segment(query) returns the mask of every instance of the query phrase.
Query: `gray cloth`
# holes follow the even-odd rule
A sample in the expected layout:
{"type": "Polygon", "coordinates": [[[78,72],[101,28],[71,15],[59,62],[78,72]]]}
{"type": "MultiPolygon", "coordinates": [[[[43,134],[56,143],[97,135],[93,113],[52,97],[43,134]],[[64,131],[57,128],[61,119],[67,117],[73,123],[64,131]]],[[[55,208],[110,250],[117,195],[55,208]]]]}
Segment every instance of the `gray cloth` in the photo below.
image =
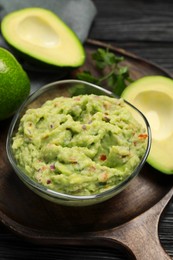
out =
{"type": "Polygon", "coordinates": [[[39,7],[48,9],[52,11],[58,15],[78,36],[83,43],[86,39],[88,35],[90,28],[90,27],[97,12],[95,6],[91,0],[9,0],[0,0],[0,17],[1,19],[7,14],[13,11],[29,7],[39,7]]]}

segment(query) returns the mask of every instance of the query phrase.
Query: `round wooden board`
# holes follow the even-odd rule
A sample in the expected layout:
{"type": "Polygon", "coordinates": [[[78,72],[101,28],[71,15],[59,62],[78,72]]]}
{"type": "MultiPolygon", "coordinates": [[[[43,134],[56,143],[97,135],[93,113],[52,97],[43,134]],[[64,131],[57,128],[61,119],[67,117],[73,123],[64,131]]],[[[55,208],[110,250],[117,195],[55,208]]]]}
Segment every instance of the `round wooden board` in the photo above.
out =
{"type": "MultiPolygon", "coordinates": [[[[105,232],[136,219],[136,217],[145,212],[157,203],[169,192],[172,187],[173,176],[169,176],[162,174],[154,169],[146,163],[143,169],[140,173],[125,190],[115,197],[107,201],[94,206],[80,207],[69,207],[54,204],[39,197],[26,187],[18,178],[9,164],[6,153],[5,145],[8,128],[10,123],[10,119],[0,123],[0,215],[0,220],[11,229],[28,239],[41,244],[59,244],[64,243],[64,238],[67,238],[68,243],[81,243],[73,238],[79,234],[84,237],[90,235],[90,237],[97,232],[105,232]]],[[[129,65],[131,76],[135,79],[147,75],[160,75],[169,76],[169,74],[157,66],[121,49],[98,42],[88,40],[86,45],[87,59],[84,68],[94,70],[91,61],[91,52],[99,47],[105,48],[108,47],[117,54],[125,56],[125,64],[129,65]]],[[[44,72],[45,82],[37,82],[41,76],[35,73],[30,73],[33,90],[49,82],[57,80],[56,75],[48,73],[46,77],[44,72]]]]}

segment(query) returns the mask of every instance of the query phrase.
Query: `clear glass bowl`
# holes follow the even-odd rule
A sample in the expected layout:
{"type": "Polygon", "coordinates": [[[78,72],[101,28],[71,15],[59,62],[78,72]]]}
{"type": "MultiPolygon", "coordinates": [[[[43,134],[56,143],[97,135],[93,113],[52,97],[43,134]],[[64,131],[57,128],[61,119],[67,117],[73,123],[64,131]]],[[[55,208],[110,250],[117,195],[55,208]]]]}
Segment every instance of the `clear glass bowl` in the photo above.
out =
{"type": "Polygon", "coordinates": [[[144,164],[146,160],[150,150],[151,142],[151,131],[148,122],[143,114],[136,108],[127,102],[125,101],[128,107],[136,118],[141,122],[146,129],[148,136],[146,150],[139,164],[129,177],[113,188],[98,194],[86,196],[77,196],[60,193],[56,191],[47,188],[31,179],[18,167],[13,153],[12,146],[12,139],[18,129],[19,123],[21,118],[25,113],[26,110],[30,108],[35,108],[39,107],[49,99],[53,99],[59,96],[72,96],[82,94],[88,94],[107,95],[116,98],[111,92],[98,86],[83,81],[75,80],[63,80],[48,84],[44,86],[34,93],[25,101],[16,114],[13,119],[10,126],[7,138],[6,146],[8,158],[14,170],[23,183],[37,194],[44,198],[57,203],[70,206],[83,206],[95,204],[107,200],[122,191],[140,171],[144,164]]]}

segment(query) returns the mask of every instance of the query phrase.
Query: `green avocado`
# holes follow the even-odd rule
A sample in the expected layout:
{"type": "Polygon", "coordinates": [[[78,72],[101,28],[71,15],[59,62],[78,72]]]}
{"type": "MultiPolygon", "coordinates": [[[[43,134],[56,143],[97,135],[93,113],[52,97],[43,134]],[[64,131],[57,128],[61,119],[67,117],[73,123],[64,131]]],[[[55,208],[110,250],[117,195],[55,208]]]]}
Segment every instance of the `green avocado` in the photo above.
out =
{"type": "Polygon", "coordinates": [[[29,59],[43,62],[45,64],[61,67],[76,67],[80,66],[84,63],[85,59],[85,53],[84,48],[82,44],[74,32],[55,14],[49,10],[41,8],[29,8],[21,9],[17,11],[10,13],[4,17],[1,23],[1,29],[2,35],[8,44],[18,51],[20,55],[24,57],[29,59]]]}
{"type": "Polygon", "coordinates": [[[161,172],[168,174],[173,174],[173,159],[172,155],[173,145],[173,80],[169,78],[162,76],[146,76],[141,78],[128,86],[123,92],[122,95],[123,98],[130,102],[140,110],[141,110],[148,120],[150,124],[152,133],[152,141],[151,150],[147,160],[149,164],[161,172]]]}

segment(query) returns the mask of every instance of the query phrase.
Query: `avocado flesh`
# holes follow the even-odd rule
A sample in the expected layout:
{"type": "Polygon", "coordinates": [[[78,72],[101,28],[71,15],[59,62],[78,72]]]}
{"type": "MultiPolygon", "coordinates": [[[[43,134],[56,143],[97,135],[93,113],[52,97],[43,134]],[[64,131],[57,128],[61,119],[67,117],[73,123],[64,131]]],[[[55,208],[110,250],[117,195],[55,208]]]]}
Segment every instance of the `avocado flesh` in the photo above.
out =
{"type": "Polygon", "coordinates": [[[17,11],[13,12],[4,17],[1,24],[1,31],[4,38],[8,43],[22,54],[33,58],[44,63],[56,66],[63,67],[76,67],[80,66],[84,63],[85,59],[85,52],[82,44],[75,34],[60,18],[50,11],[46,9],[38,8],[27,8],[17,11]]]}
{"type": "Polygon", "coordinates": [[[172,153],[173,147],[173,80],[163,76],[147,76],[138,80],[131,84],[123,91],[122,96],[125,99],[130,102],[140,110],[145,115],[148,120],[151,127],[152,137],[152,143],[150,153],[147,160],[148,163],[155,168],[160,171],[167,174],[173,174],[173,157],[172,153]]]}

